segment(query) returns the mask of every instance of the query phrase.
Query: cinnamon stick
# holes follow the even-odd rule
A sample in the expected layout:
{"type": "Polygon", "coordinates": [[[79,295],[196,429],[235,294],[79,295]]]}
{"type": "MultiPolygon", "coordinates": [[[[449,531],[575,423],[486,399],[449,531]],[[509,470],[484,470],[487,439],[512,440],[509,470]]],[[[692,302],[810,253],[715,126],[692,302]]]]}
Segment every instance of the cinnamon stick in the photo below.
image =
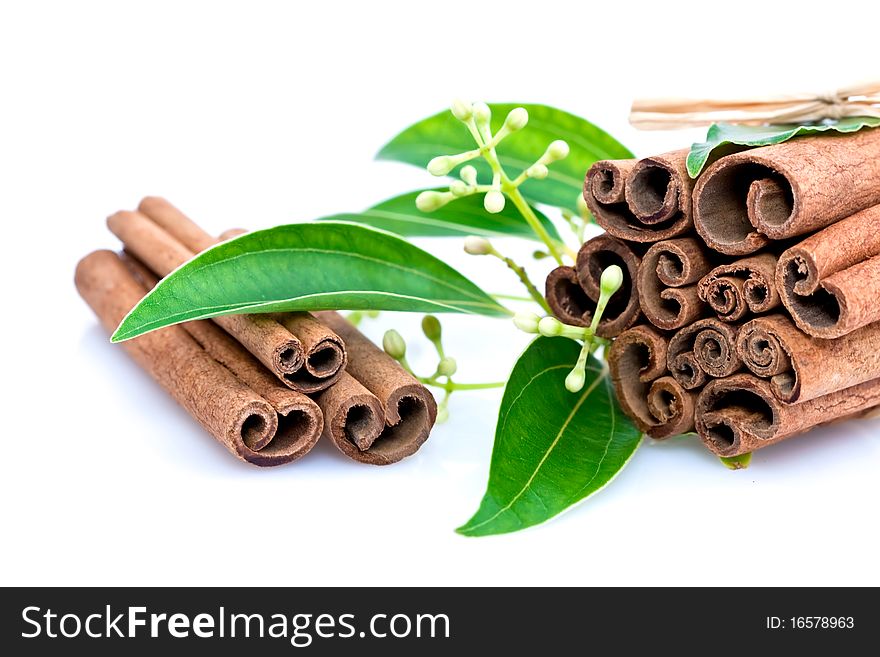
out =
{"type": "Polygon", "coordinates": [[[610,299],[597,329],[597,334],[603,337],[614,337],[636,322],[640,313],[637,288],[635,284],[640,258],[629,245],[606,235],[600,235],[585,242],[579,250],[574,271],[581,292],[573,285],[570,270],[558,268],[547,279],[547,293],[548,303],[554,311],[560,310],[559,319],[580,326],[590,326],[592,315],[600,295],[600,279],[603,270],[613,264],[620,266],[623,272],[623,282],[620,288],[610,299]],[[582,310],[579,317],[575,314],[582,310]]]}
{"type": "Polygon", "coordinates": [[[857,385],[880,377],[880,323],[871,324],[834,340],[817,339],[804,334],[785,315],[775,314],[750,321],[740,328],[737,340],[737,351],[745,364],[756,376],[770,379],[771,390],[776,397],[787,403],[802,402],[857,385]]]}
{"type": "Polygon", "coordinates": [[[787,404],[779,400],[773,393],[770,382],[745,373],[740,373],[721,379],[715,379],[706,384],[696,401],[696,428],[704,444],[712,451],[721,456],[735,456],[762,448],[826,423],[859,415],[868,410],[880,405],[880,378],[859,385],[795,404],[787,404]]]}
{"type": "Polygon", "coordinates": [[[776,266],[775,278],[783,303],[800,329],[813,336],[828,339],[837,338],[868,324],[880,320],[880,304],[876,303],[880,283],[880,206],[872,206],[822,230],[782,253],[776,266]]]}
{"type": "Polygon", "coordinates": [[[433,396],[422,384],[336,312],[323,311],[315,314],[319,320],[344,340],[349,354],[349,360],[346,372],[334,385],[315,397],[325,416],[324,434],[346,455],[361,462],[379,465],[391,464],[415,453],[427,439],[436,419],[437,407],[433,396]]]}
{"type": "Polygon", "coordinates": [[[698,388],[705,384],[707,377],[718,378],[728,376],[741,368],[742,363],[737,353],[736,344],[737,332],[736,328],[715,318],[706,318],[681,329],[669,340],[667,355],[667,366],[671,374],[683,388],[690,390],[698,388]]]}
{"type": "MultiPolygon", "coordinates": [[[[281,423],[273,405],[215,359],[181,327],[174,326],[127,341],[123,346],[136,362],[173,396],[204,428],[238,458],[259,466],[271,466],[289,462],[299,458],[313,446],[322,429],[322,418],[316,406],[301,398],[288,406],[277,400],[288,412],[281,423]]],[[[146,292],[119,257],[111,251],[96,251],[83,258],[78,265],[75,278],[77,289],[108,331],[112,331],[146,292]]]]}
{"type": "Polygon", "coordinates": [[[598,224],[614,237],[635,242],[647,243],[671,238],[686,232],[692,227],[691,208],[691,194],[693,183],[686,171],[685,162],[687,149],[664,154],[642,160],[608,160],[595,163],[586,174],[584,189],[584,197],[598,224]]]}
{"type": "Polygon", "coordinates": [[[758,251],[770,240],[786,239],[814,231],[880,202],[880,130],[864,129],[849,135],[833,134],[806,137],[722,157],[702,174],[694,190],[694,220],[697,230],[710,247],[726,254],[742,255],[758,251]]]}
{"type": "Polygon", "coordinates": [[[640,325],[622,332],[612,344],[608,359],[611,377],[621,407],[642,432],[658,439],[690,431],[693,427],[694,396],[685,390],[671,376],[666,376],[667,339],[651,326],[640,325]]]}
{"type": "Polygon", "coordinates": [[[777,258],[773,253],[763,253],[728,264],[717,266],[703,278],[698,285],[699,296],[723,321],[734,322],[739,321],[749,312],[756,314],[764,313],[780,305],[781,299],[775,277],[777,258]]]}
{"type": "Polygon", "coordinates": [[[637,285],[640,308],[649,321],[659,328],[666,330],[676,330],[692,322],[703,314],[704,305],[699,296],[695,283],[711,269],[711,265],[702,245],[694,238],[687,237],[658,242],[650,247],[643,257],[638,270],[637,285]]]}

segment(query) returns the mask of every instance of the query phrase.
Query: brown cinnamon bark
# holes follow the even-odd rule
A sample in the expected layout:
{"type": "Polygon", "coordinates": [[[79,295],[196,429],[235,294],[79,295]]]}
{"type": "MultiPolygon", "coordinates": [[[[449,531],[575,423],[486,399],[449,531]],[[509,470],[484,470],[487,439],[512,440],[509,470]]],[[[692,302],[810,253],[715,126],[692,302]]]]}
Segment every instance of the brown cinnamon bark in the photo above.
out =
{"type": "Polygon", "coordinates": [[[880,206],[874,206],[853,215],[811,236],[782,254],[776,268],[775,279],[785,305],[799,328],[812,336],[828,339],[837,338],[868,324],[880,320],[880,306],[877,302],[877,292],[880,288],[880,206]]]}
{"type": "Polygon", "coordinates": [[[639,302],[643,313],[655,326],[665,330],[675,330],[693,322],[703,314],[705,306],[699,297],[696,282],[710,270],[711,266],[703,246],[694,238],[681,238],[672,240],[665,240],[652,245],[645,254],[638,269],[637,285],[639,302]]]}
{"type": "Polygon", "coordinates": [[[741,368],[742,364],[736,349],[737,329],[715,318],[707,318],[696,322],[680,330],[670,339],[667,354],[667,366],[672,376],[687,390],[695,389],[704,385],[708,377],[718,378],[728,376],[741,368]]]}
{"type": "Polygon", "coordinates": [[[773,394],[770,382],[748,374],[741,373],[710,381],[701,392],[696,403],[696,428],[706,446],[719,456],[735,456],[762,448],[826,423],[858,415],[880,404],[880,378],[859,385],[795,404],[785,404],[773,394]]]}
{"type": "Polygon", "coordinates": [[[560,266],[551,271],[548,275],[545,284],[545,296],[549,306],[555,316],[564,323],[577,326],[589,326],[595,306],[595,301],[591,300],[580,285],[575,268],[567,266],[560,266]]]}
{"type": "Polygon", "coordinates": [[[349,354],[349,362],[345,373],[336,384],[315,397],[325,416],[325,433],[344,454],[358,461],[378,465],[394,463],[416,452],[428,437],[436,419],[437,407],[433,396],[422,384],[336,312],[324,311],[316,314],[320,322],[329,327],[344,340],[349,354]]]}
{"type": "Polygon", "coordinates": [[[725,254],[742,255],[756,251],[765,245],[769,239],[786,239],[814,231],[880,202],[880,130],[865,129],[849,135],[833,134],[806,137],[722,157],[702,174],[694,191],[694,216],[696,229],[711,247],[725,254]]]}
{"type": "Polygon", "coordinates": [[[757,376],[770,379],[771,389],[775,396],[787,403],[802,402],[857,385],[880,377],[880,323],[871,324],[834,340],[817,339],[804,334],[784,315],[775,314],[752,320],[741,327],[737,340],[737,351],[747,367],[757,376]]]}
{"type": "MultiPolygon", "coordinates": [[[[273,405],[215,359],[181,327],[174,326],[127,341],[123,346],[139,365],[172,395],[201,425],[238,458],[260,466],[278,465],[298,459],[313,446],[322,429],[322,418],[316,405],[300,398],[293,403],[276,402],[288,412],[281,423],[273,405]]],[[[82,259],[77,267],[75,281],[80,294],[92,308],[106,329],[112,331],[133,306],[143,297],[146,291],[116,254],[109,251],[96,251],[82,259]]]]}
{"type": "Polygon", "coordinates": [[[698,284],[699,297],[724,321],[733,322],[739,321],[749,312],[756,314],[764,313],[780,305],[781,299],[776,282],[775,275],[777,259],[773,253],[764,253],[739,260],[733,263],[715,267],[698,284]]]}
{"type": "Polygon", "coordinates": [[[692,227],[691,208],[691,195],[693,183],[686,171],[685,160],[687,153],[686,149],[659,155],[639,161],[633,160],[601,161],[594,164],[586,174],[584,189],[584,197],[598,224],[614,237],[636,242],[647,243],[671,238],[687,232],[692,227]]]}
{"type": "MultiPolygon", "coordinates": [[[[619,290],[610,298],[597,329],[597,334],[602,337],[615,337],[638,320],[640,313],[636,280],[640,258],[631,246],[607,235],[600,235],[589,240],[582,245],[577,256],[575,271],[578,283],[586,296],[591,302],[577,325],[589,326],[600,294],[600,281],[603,270],[613,264],[620,266],[623,272],[623,282],[619,290]]],[[[577,306],[571,302],[568,306],[577,306]]],[[[551,289],[548,283],[548,294],[551,289]]]]}
{"type": "Polygon", "coordinates": [[[666,376],[667,339],[651,326],[639,325],[622,333],[612,344],[608,359],[611,376],[621,408],[634,422],[640,431],[658,439],[687,432],[693,428],[693,395],[685,391],[672,377],[666,376]]]}

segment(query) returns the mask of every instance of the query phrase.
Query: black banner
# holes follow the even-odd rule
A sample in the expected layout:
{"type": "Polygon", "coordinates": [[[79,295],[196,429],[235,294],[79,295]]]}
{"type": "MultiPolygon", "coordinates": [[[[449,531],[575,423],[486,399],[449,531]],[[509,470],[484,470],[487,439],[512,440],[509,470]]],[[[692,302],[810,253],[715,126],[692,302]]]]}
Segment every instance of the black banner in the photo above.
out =
{"type": "Polygon", "coordinates": [[[294,654],[335,655],[376,650],[388,654],[448,655],[454,650],[506,650],[518,656],[532,650],[544,654],[552,646],[595,653],[598,648],[627,654],[640,647],[703,654],[741,647],[753,650],[780,648],[845,649],[871,645],[879,619],[873,590],[861,589],[510,589],[224,588],[182,589],[165,588],[2,589],[2,646],[5,654],[58,654],[74,648],[91,655],[118,655],[133,647],[160,650],[162,655],[191,654],[194,649],[250,651],[259,655],[294,654]]]}

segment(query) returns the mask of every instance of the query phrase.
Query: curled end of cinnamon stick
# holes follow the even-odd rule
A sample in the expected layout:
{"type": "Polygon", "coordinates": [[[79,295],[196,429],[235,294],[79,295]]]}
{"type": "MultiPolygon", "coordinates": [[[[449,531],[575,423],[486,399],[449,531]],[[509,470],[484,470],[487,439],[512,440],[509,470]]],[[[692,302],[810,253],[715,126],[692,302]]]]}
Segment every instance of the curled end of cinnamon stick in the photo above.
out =
{"type": "Polygon", "coordinates": [[[611,265],[618,265],[623,273],[623,283],[609,300],[597,330],[597,334],[603,337],[614,337],[636,322],[640,314],[639,297],[636,281],[640,260],[639,256],[627,244],[607,235],[600,235],[584,243],[578,253],[575,269],[577,281],[591,303],[586,313],[582,316],[581,325],[589,325],[596,302],[600,296],[600,284],[602,272],[611,265]]]}
{"type": "Polygon", "coordinates": [[[768,317],[755,319],[743,325],[739,332],[737,340],[737,350],[746,367],[757,376],[770,380],[771,388],[775,396],[784,402],[791,403],[800,399],[801,386],[797,371],[793,367],[785,335],[797,330],[784,316],[774,315],[768,317]]]}
{"type": "Polygon", "coordinates": [[[652,327],[641,325],[629,329],[618,336],[611,346],[608,359],[611,376],[621,407],[628,416],[633,419],[640,431],[646,433],[657,426],[659,421],[648,406],[648,393],[651,382],[661,377],[666,370],[667,340],[652,327]]]}
{"type": "Polygon", "coordinates": [[[295,390],[308,394],[318,392],[327,388],[334,384],[347,364],[347,353],[344,341],[335,333],[308,313],[289,313],[276,316],[272,318],[297,337],[302,346],[303,357],[302,366],[298,369],[285,375],[285,381],[295,390]]]}
{"type": "Polygon", "coordinates": [[[763,443],[775,437],[778,426],[780,401],[775,398],[770,389],[769,383],[746,374],[735,374],[729,377],[710,381],[701,392],[696,403],[696,428],[704,444],[718,456],[736,456],[761,447],[763,443]]]}
{"type": "Polygon", "coordinates": [[[577,275],[573,267],[563,266],[554,269],[548,274],[545,284],[545,297],[551,310],[559,320],[567,324],[577,326],[588,326],[592,311],[595,305],[580,286],[577,275]]]}
{"type": "Polygon", "coordinates": [[[693,185],[684,165],[687,151],[678,151],[674,153],[640,160],[633,168],[626,182],[625,195],[631,211],[643,224],[650,225],[680,220],[689,224],[689,218],[691,203],[690,193],[693,185]]]}
{"type": "Polygon", "coordinates": [[[694,283],[709,270],[710,266],[699,243],[693,237],[657,242],[645,253],[638,271],[639,300],[642,311],[652,324],[664,330],[673,330],[681,328],[694,321],[703,314],[703,306],[694,283]]]}
{"type": "Polygon", "coordinates": [[[274,466],[294,461],[309,452],[317,442],[321,435],[323,427],[323,418],[317,405],[306,397],[298,402],[290,404],[277,412],[269,405],[268,411],[264,408],[249,409],[237,426],[238,435],[231,436],[238,455],[244,460],[259,466],[274,466]]]}
{"type": "Polygon", "coordinates": [[[809,253],[794,247],[781,254],[776,271],[776,283],[782,296],[782,301],[799,328],[813,336],[828,339],[838,338],[851,330],[843,320],[846,313],[846,299],[834,286],[833,275],[820,282],[815,261],[811,258],[809,253]]]}
{"type": "Polygon", "coordinates": [[[664,376],[652,382],[647,395],[647,408],[658,424],[648,429],[647,434],[651,437],[658,440],[690,432],[694,429],[695,394],[687,392],[672,376],[664,376]]]}

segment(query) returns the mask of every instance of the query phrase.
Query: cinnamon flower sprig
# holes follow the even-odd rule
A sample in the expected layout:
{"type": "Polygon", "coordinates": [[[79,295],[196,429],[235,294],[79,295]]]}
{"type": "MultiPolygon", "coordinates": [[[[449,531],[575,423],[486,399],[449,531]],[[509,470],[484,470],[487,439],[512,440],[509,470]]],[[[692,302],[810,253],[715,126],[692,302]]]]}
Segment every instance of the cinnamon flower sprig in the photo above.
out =
{"type": "Polygon", "coordinates": [[[408,372],[418,379],[422,384],[442,389],[445,394],[438,404],[437,423],[445,422],[449,416],[448,406],[449,398],[454,391],[478,390],[503,387],[506,382],[472,383],[462,383],[454,382],[452,378],[457,370],[457,363],[455,359],[446,355],[442,340],[442,327],[439,320],[434,315],[427,315],[423,318],[421,326],[424,335],[434,346],[439,358],[436,368],[433,374],[429,376],[420,376],[415,373],[406,358],[407,344],[399,332],[393,329],[386,331],[383,337],[383,348],[387,354],[393,358],[408,372]]]}
{"type": "Polygon", "coordinates": [[[524,312],[518,313],[513,320],[516,326],[524,332],[551,337],[566,337],[582,343],[581,351],[574,367],[565,380],[565,386],[572,393],[578,392],[583,388],[586,377],[586,367],[588,356],[601,345],[609,345],[608,341],[596,335],[596,331],[609,301],[623,284],[623,270],[617,265],[611,265],[602,271],[600,282],[600,294],[590,327],[581,327],[564,324],[552,316],[540,317],[533,313],[524,312]]]}

